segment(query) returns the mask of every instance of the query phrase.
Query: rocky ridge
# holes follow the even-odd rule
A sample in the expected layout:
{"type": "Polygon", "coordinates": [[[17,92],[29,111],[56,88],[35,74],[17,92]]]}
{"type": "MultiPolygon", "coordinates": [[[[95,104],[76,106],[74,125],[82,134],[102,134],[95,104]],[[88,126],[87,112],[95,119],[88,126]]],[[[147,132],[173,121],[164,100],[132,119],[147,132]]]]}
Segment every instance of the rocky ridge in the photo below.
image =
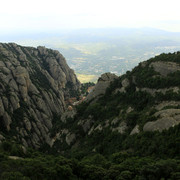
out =
{"type": "Polygon", "coordinates": [[[0,113],[3,133],[0,137],[1,142],[5,137],[5,132],[13,133],[15,139],[22,143],[25,147],[30,146],[38,148],[45,143],[59,152],[65,152],[65,150],[76,149],[88,146],[95,152],[98,147],[103,145],[103,139],[99,140],[97,145],[97,140],[101,137],[113,140],[114,144],[119,143],[116,139],[127,134],[129,137],[149,131],[151,132],[156,131],[161,132],[177,125],[180,123],[180,113],[179,109],[180,105],[180,72],[179,53],[174,54],[170,54],[168,60],[166,55],[162,55],[141,63],[131,71],[120,77],[110,73],[106,73],[101,76],[92,92],[87,96],[86,100],[75,109],[66,109],[65,100],[71,96],[75,96],[80,86],[80,84],[73,71],[69,69],[62,55],[55,51],[43,47],[33,48],[22,47],[15,44],[1,44],[0,49],[0,84],[1,88],[0,113]]]}
{"type": "Polygon", "coordinates": [[[73,110],[73,114],[69,111],[67,114],[67,119],[63,117],[63,121],[66,125],[65,131],[67,131],[68,136],[63,140],[63,135],[58,136],[64,141],[72,148],[79,146],[86,146],[90,142],[94,142],[93,152],[96,145],[99,146],[95,142],[98,137],[104,137],[104,132],[108,133],[106,138],[115,134],[117,136],[125,134],[131,136],[149,131],[152,132],[156,131],[161,132],[177,125],[180,124],[180,113],[179,109],[180,105],[180,62],[180,52],[172,54],[161,55],[141,63],[131,71],[120,77],[118,77],[110,73],[106,73],[101,76],[92,92],[88,95],[84,104],[80,105],[77,109],[77,114],[73,110]],[[73,136],[68,141],[69,135],[73,136]],[[73,128],[69,126],[70,121],[73,128]]]}
{"type": "Polygon", "coordinates": [[[52,146],[52,139],[49,135],[56,117],[62,114],[66,109],[65,99],[75,95],[79,91],[80,85],[73,70],[69,68],[64,57],[59,52],[43,47],[31,48],[33,47],[25,47],[12,43],[6,44],[0,43],[0,111],[1,131],[6,134],[7,132],[13,135],[15,139],[22,143],[25,147],[30,146],[38,148],[43,144],[46,143],[52,146]]]}

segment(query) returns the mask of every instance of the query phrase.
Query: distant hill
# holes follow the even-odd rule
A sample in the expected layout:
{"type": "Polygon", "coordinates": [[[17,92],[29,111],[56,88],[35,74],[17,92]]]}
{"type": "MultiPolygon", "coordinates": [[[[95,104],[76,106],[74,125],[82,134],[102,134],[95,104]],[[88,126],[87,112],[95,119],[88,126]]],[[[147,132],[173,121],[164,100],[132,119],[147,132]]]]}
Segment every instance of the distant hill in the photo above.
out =
{"type": "Polygon", "coordinates": [[[162,53],[165,53],[177,51],[180,49],[180,33],[168,32],[163,30],[148,28],[102,28],[100,29],[88,29],[70,30],[55,32],[51,32],[35,34],[32,33],[28,34],[24,33],[17,35],[4,35],[0,36],[0,40],[6,39],[6,41],[15,42],[19,43],[23,45],[28,45],[37,46],[41,44],[47,47],[59,50],[65,57],[70,67],[75,70],[75,72],[79,74],[79,78],[84,82],[90,80],[93,81],[97,80],[100,75],[106,72],[110,72],[114,73],[118,75],[124,74],[128,70],[130,70],[140,62],[141,62],[145,59],[148,59],[162,53]],[[92,75],[87,77],[86,81],[85,75],[92,75]],[[91,77],[93,79],[88,79],[91,77]]]}
{"type": "MultiPolygon", "coordinates": [[[[164,143],[169,141],[168,136],[166,137],[161,136],[161,132],[165,133],[170,129],[180,123],[180,52],[176,53],[162,54],[141,63],[131,71],[119,77],[109,73],[103,74],[99,79],[94,89],[87,97],[85,102],[77,106],[77,111],[73,118],[68,115],[72,113],[67,111],[67,116],[66,120],[63,120],[59,128],[56,133],[62,132],[59,135],[59,139],[64,136],[64,140],[72,150],[77,149],[77,151],[93,152],[94,151],[105,155],[114,152],[131,149],[135,153],[137,151],[145,155],[152,154],[147,148],[151,148],[151,145],[143,150],[136,149],[135,142],[139,146],[135,139],[146,134],[151,134],[152,139],[146,139],[150,143],[155,143],[153,137],[162,138],[161,144],[167,152],[171,149],[172,151],[176,152],[177,148],[173,146],[168,150],[164,147],[163,142],[164,140],[164,143]],[[135,140],[130,144],[126,144],[130,138],[135,140]],[[122,140],[120,144],[118,138],[122,140]]],[[[65,147],[60,147],[56,143],[53,145],[63,149],[65,147]]],[[[157,148],[153,153],[159,150],[157,148]]],[[[161,146],[157,144],[155,145],[161,147],[161,146]]],[[[172,143],[175,143],[174,139],[172,143]]]]}

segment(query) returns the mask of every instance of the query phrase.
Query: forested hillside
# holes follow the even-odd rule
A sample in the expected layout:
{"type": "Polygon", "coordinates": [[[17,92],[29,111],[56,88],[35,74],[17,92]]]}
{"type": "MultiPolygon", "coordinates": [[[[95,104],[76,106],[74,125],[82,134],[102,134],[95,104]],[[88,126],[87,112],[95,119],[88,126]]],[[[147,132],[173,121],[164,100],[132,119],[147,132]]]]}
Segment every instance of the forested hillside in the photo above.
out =
{"type": "Polygon", "coordinates": [[[162,54],[141,63],[131,71],[119,77],[106,73],[100,77],[94,89],[88,95],[85,101],[67,110],[60,115],[54,117],[52,123],[52,128],[49,129],[49,136],[53,142],[50,147],[45,141],[40,146],[38,150],[30,149],[34,146],[25,147],[17,138],[12,137],[10,133],[1,131],[0,140],[0,175],[1,179],[79,179],[83,180],[88,179],[93,180],[97,179],[108,180],[130,180],[134,179],[149,180],[154,180],[171,179],[176,180],[180,179],[180,117],[180,52],[174,53],[162,54]]]}

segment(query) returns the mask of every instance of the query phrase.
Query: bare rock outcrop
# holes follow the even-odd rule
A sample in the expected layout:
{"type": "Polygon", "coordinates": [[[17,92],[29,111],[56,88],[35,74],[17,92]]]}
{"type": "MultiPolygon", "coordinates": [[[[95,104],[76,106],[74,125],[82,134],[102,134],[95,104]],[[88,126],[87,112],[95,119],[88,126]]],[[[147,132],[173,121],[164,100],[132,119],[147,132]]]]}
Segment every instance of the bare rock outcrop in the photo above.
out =
{"type": "Polygon", "coordinates": [[[180,106],[180,101],[164,101],[155,106],[155,109],[159,111],[166,107],[173,107],[180,106]]]}
{"type": "Polygon", "coordinates": [[[178,88],[180,87],[172,87],[168,88],[158,89],[144,88],[137,88],[136,86],[136,91],[143,91],[148,93],[152,95],[153,96],[157,95],[155,94],[158,93],[166,94],[166,92],[171,91],[175,93],[178,93],[180,89],[178,88]]]}
{"type": "Polygon", "coordinates": [[[140,132],[139,127],[139,125],[136,125],[131,132],[130,135],[138,134],[140,132]]]}
{"type": "Polygon", "coordinates": [[[72,134],[70,133],[66,135],[66,142],[69,146],[76,138],[76,136],[73,132],[72,134]]]}
{"type": "Polygon", "coordinates": [[[157,117],[159,118],[155,121],[148,122],[144,125],[143,130],[144,131],[160,131],[160,132],[165,129],[169,129],[170,127],[174,127],[174,126],[179,124],[180,122],[180,109],[167,109],[159,111],[153,116],[157,117]]]}
{"type": "Polygon", "coordinates": [[[160,73],[162,76],[166,76],[170,73],[176,72],[176,71],[180,70],[180,66],[176,63],[172,62],[168,62],[158,61],[156,62],[152,62],[150,65],[150,67],[153,67],[155,71],[160,73]]]}
{"type": "Polygon", "coordinates": [[[104,73],[106,74],[102,74],[100,78],[98,80],[97,85],[96,83],[95,87],[92,91],[92,92],[89,93],[86,99],[87,103],[88,102],[94,99],[98,99],[101,96],[105,94],[107,88],[114,79],[118,78],[119,77],[114,74],[110,73],[104,73]]]}
{"type": "Polygon", "coordinates": [[[121,134],[125,133],[125,132],[128,128],[127,123],[123,121],[123,122],[120,123],[119,126],[115,127],[117,128],[112,128],[113,133],[115,131],[116,131],[121,134]]]}
{"type": "Polygon", "coordinates": [[[22,143],[25,147],[30,146],[37,148],[42,144],[46,143],[51,145],[50,131],[52,127],[53,119],[55,115],[60,115],[65,112],[66,108],[65,99],[71,97],[71,93],[74,94],[79,91],[80,85],[73,70],[69,68],[64,57],[59,52],[43,47],[34,48],[30,47],[25,47],[12,43],[6,44],[0,43],[0,112],[1,126],[7,134],[9,130],[17,133],[13,134],[17,140],[22,143]]]}
{"type": "Polygon", "coordinates": [[[115,90],[115,93],[120,92],[121,93],[125,93],[126,91],[127,86],[128,87],[130,83],[128,79],[126,77],[123,81],[122,79],[121,85],[122,83],[122,87],[115,90]]]}

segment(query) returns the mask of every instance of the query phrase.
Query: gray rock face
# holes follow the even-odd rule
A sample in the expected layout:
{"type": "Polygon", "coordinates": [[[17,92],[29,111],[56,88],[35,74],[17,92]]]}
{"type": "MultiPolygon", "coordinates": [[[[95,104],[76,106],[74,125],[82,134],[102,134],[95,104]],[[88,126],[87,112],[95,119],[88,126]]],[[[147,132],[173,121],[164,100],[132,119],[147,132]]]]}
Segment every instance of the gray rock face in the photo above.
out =
{"type": "Polygon", "coordinates": [[[66,138],[66,142],[69,146],[76,138],[76,136],[73,132],[73,134],[68,133],[70,134],[67,134],[66,138]]]}
{"type": "Polygon", "coordinates": [[[10,125],[12,121],[10,117],[6,111],[3,115],[3,124],[9,132],[10,129],[10,125]]]}
{"type": "Polygon", "coordinates": [[[125,131],[126,131],[128,127],[126,122],[121,122],[118,127],[114,128],[112,128],[113,133],[115,131],[116,131],[121,134],[125,133],[125,131]]]}
{"type": "Polygon", "coordinates": [[[178,93],[180,89],[178,88],[180,87],[174,87],[161,89],[157,89],[143,88],[137,88],[136,86],[136,91],[142,91],[147,92],[153,96],[155,96],[157,92],[158,93],[166,94],[166,92],[171,91],[175,92],[173,93],[178,93]]]}
{"type": "Polygon", "coordinates": [[[130,135],[137,134],[140,132],[139,127],[139,125],[136,125],[131,132],[130,135]]]}
{"type": "Polygon", "coordinates": [[[172,62],[167,62],[159,61],[157,62],[152,62],[150,65],[150,67],[153,67],[156,72],[159,72],[162,76],[166,76],[170,73],[176,72],[176,71],[180,70],[180,66],[176,63],[172,62]]]}
{"type": "Polygon", "coordinates": [[[16,131],[15,137],[25,146],[32,146],[38,148],[43,143],[51,144],[50,131],[52,127],[52,122],[54,115],[61,115],[66,109],[65,99],[71,97],[70,92],[75,92],[79,91],[80,83],[77,79],[73,71],[68,66],[64,57],[59,52],[43,47],[34,48],[30,47],[23,47],[13,43],[7,44],[0,43],[0,48],[0,114],[3,127],[9,132],[13,127],[16,131]]]}
{"type": "Polygon", "coordinates": [[[180,109],[165,109],[167,110],[162,110],[157,112],[154,116],[157,117],[159,117],[158,120],[149,122],[146,123],[143,128],[143,131],[160,131],[160,132],[165,129],[169,129],[170,127],[174,127],[174,126],[179,124],[180,122],[180,109]]]}
{"type": "Polygon", "coordinates": [[[62,122],[66,122],[66,119],[71,118],[72,118],[76,115],[76,111],[74,110],[70,111],[67,111],[62,114],[61,119],[62,122]]]}
{"type": "Polygon", "coordinates": [[[84,132],[86,133],[91,127],[91,125],[93,121],[91,117],[87,118],[89,119],[81,120],[79,121],[78,124],[79,125],[82,127],[84,132]]]}
{"type": "Polygon", "coordinates": [[[96,99],[105,94],[107,88],[114,79],[118,78],[119,77],[114,74],[108,73],[104,73],[106,74],[102,74],[100,78],[99,78],[97,83],[91,93],[89,93],[86,99],[86,101],[90,101],[94,99],[96,99]]]}
{"type": "Polygon", "coordinates": [[[180,105],[180,101],[164,101],[159,104],[155,106],[155,109],[159,111],[163,109],[164,108],[169,106],[170,107],[175,107],[180,105]]]}
{"type": "Polygon", "coordinates": [[[117,117],[113,119],[111,123],[111,125],[115,125],[119,122],[119,118],[117,117]]]}

